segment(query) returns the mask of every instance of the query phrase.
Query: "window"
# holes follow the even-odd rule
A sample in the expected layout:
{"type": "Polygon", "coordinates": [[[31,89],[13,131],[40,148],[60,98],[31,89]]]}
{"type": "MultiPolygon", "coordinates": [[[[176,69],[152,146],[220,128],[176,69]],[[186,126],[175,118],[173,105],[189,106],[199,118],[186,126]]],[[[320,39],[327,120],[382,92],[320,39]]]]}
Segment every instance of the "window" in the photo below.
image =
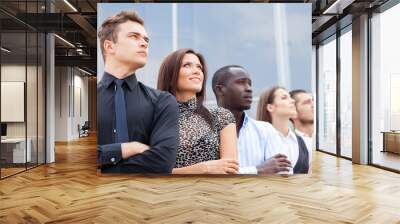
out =
{"type": "MultiPolygon", "coordinates": [[[[1,119],[2,127],[6,128],[6,133],[2,133],[2,138],[0,146],[0,179],[36,166],[45,163],[45,67],[45,35],[10,16],[0,12],[0,17],[3,17],[0,32],[0,44],[1,48],[0,67],[1,94],[2,102],[0,108],[2,116],[1,119]],[[6,103],[7,99],[11,99],[10,95],[14,96],[15,101],[8,104],[18,109],[12,110],[6,103]]],[[[23,16],[27,13],[40,13],[41,7],[45,1],[25,2],[10,2],[3,4],[18,5],[18,15],[23,16]]]]}
{"type": "Polygon", "coordinates": [[[352,38],[351,25],[342,31],[340,38],[340,123],[340,141],[341,145],[340,150],[342,156],[350,158],[352,157],[352,38]]]}
{"type": "Polygon", "coordinates": [[[318,63],[319,67],[318,72],[318,139],[318,149],[327,152],[336,154],[336,94],[336,45],[336,36],[334,35],[319,46],[318,51],[318,63]]]}
{"type": "Polygon", "coordinates": [[[400,21],[400,5],[397,5],[380,14],[374,15],[371,20],[372,26],[371,30],[372,34],[372,67],[371,88],[372,96],[370,101],[372,110],[371,115],[372,155],[372,164],[379,165],[393,169],[400,170],[400,112],[399,95],[400,97],[400,64],[398,58],[398,52],[400,52],[400,34],[398,31],[398,21],[400,21]]]}

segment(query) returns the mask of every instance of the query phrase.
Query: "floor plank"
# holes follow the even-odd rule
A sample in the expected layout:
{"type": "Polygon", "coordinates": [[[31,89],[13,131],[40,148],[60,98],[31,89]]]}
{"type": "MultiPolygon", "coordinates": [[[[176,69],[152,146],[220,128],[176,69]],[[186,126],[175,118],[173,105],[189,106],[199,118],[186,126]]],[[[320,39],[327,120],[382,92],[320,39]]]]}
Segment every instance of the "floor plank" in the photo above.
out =
{"type": "Polygon", "coordinates": [[[56,147],[56,163],[42,166],[0,181],[0,223],[154,223],[400,223],[400,175],[369,166],[354,165],[349,161],[318,152],[314,152],[313,171],[311,175],[296,175],[286,178],[278,176],[236,176],[232,177],[210,176],[150,176],[136,175],[96,176],[96,140],[93,136],[65,144],[59,143],[56,147]]]}
{"type": "Polygon", "coordinates": [[[383,152],[376,150],[373,154],[372,160],[374,164],[379,165],[393,169],[398,170],[400,170],[400,155],[395,153],[387,152],[383,152]]]}

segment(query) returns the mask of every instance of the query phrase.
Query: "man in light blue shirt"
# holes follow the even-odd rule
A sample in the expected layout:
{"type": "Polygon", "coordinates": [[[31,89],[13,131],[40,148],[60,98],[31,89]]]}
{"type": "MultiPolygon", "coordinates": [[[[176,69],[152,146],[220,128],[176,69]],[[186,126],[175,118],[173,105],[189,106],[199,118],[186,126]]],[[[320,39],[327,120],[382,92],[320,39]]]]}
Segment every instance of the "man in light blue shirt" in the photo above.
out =
{"type": "Polygon", "coordinates": [[[276,173],[284,171],[289,171],[291,164],[285,155],[279,154],[270,157],[271,153],[275,147],[280,147],[274,144],[274,133],[272,125],[266,122],[258,121],[251,118],[243,111],[250,109],[252,98],[251,80],[249,74],[243,67],[235,65],[230,65],[221,68],[214,74],[212,82],[212,87],[217,99],[218,106],[228,109],[235,115],[236,122],[238,141],[239,173],[244,174],[267,174],[276,173]]]}

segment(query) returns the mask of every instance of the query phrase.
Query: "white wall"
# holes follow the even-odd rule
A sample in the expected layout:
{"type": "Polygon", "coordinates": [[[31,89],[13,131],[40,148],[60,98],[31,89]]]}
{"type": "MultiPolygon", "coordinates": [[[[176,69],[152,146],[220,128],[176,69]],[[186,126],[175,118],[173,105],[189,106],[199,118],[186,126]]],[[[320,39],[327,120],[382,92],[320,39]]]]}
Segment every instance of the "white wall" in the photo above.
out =
{"type": "Polygon", "coordinates": [[[83,125],[88,119],[88,78],[82,75],[85,75],[75,68],[69,67],[56,67],[56,75],[55,108],[55,127],[56,125],[55,141],[67,141],[79,138],[78,137],[78,124],[83,125]],[[81,105],[81,114],[79,109],[79,107],[81,105]]]}
{"type": "Polygon", "coordinates": [[[87,76],[83,77],[83,73],[82,73],[78,70],[75,69],[74,72],[74,93],[73,91],[74,96],[72,96],[74,100],[74,113],[72,113],[72,120],[71,128],[72,126],[71,134],[73,138],[77,138],[79,133],[77,128],[78,124],[83,125],[85,121],[88,121],[88,80],[87,76]],[[80,90],[80,93],[78,93],[78,90],[80,90]],[[78,71],[78,76],[77,74],[78,71]]]}
{"type": "MultiPolygon", "coordinates": [[[[29,66],[14,64],[6,64],[1,66],[1,81],[15,81],[28,83],[25,80],[27,71],[28,75],[28,82],[29,85],[27,89],[27,105],[30,109],[27,109],[28,133],[28,137],[34,130],[36,136],[36,122],[37,118],[36,111],[37,104],[36,91],[36,80],[34,80],[30,77],[31,73],[36,75],[36,66],[29,66]]],[[[7,122],[7,137],[25,137],[25,131],[26,121],[24,122],[7,122]]],[[[1,110],[8,110],[11,108],[1,108],[1,110]]]]}
{"type": "Polygon", "coordinates": [[[66,67],[56,67],[55,70],[55,127],[55,141],[67,141],[68,137],[68,130],[67,119],[69,115],[68,112],[68,99],[69,101],[68,90],[69,83],[68,68],[66,67]]]}

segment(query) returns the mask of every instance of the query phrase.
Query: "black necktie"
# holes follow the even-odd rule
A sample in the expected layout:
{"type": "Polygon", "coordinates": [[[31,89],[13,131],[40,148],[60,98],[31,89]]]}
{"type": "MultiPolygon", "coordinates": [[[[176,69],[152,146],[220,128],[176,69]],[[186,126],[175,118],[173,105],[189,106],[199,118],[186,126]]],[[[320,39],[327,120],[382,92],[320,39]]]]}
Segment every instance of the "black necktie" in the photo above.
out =
{"type": "Polygon", "coordinates": [[[129,142],[128,131],[126,113],[126,107],[124,93],[122,86],[125,80],[121,80],[117,79],[115,81],[116,86],[115,101],[116,124],[116,143],[120,143],[129,142]]]}

